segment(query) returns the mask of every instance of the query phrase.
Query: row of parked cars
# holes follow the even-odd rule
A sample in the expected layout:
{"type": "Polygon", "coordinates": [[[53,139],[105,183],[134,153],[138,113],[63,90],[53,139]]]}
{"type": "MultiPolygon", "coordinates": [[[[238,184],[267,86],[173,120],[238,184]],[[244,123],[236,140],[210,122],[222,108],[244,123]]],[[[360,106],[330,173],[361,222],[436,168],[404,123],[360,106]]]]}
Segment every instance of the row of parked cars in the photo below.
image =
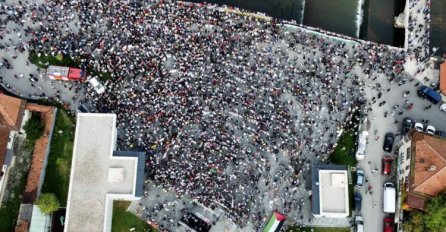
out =
{"type": "MultiPolygon", "coordinates": [[[[386,217],[385,219],[384,217],[383,230],[385,232],[394,232],[394,223],[392,218],[390,217],[386,217]]],[[[364,222],[362,217],[358,215],[358,216],[355,217],[356,231],[354,232],[364,232],[364,222]]]]}
{"type": "MultiPolygon", "coordinates": [[[[395,206],[396,202],[395,189],[393,183],[387,181],[384,186],[383,211],[387,213],[395,213],[395,206]],[[393,188],[393,197],[391,197],[393,188]]],[[[363,218],[358,214],[361,210],[362,196],[360,192],[354,192],[355,208],[355,212],[359,215],[355,217],[356,232],[364,232],[364,226],[363,218]]],[[[391,174],[393,158],[389,155],[384,155],[382,159],[382,165],[381,169],[383,175],[389,175],[391,174]]],[[[383,148],[384,152],[392,152],[393,146],[395,139],[395,135],[389,132],[385,134],[383,148]]],[[[394,223],[392,217],[385,217],[384,220],[383,232],[394,232],[394,223]]],[[[356,187],[362,187],[364,183],[365,179],[364,172],[362,169],[356,169],[356,187]]],[[[412,129],[412,126],[406,133],[411,129],[412,129]]]]}
{"type": "Polygon", "coordinates": [[[420,122],[416,122],[410,118],[406,118],[403,120],[402,129],[402,135],[406,135],[411,129],[414,129],[421,132],[425,131],[427,133],[433,135],[441,136],[442,137],[446,137],[446,132],[444,131],[436,130],[432,125],[428,125],[425,127],[424,128],[424,124],[420,122]]]}

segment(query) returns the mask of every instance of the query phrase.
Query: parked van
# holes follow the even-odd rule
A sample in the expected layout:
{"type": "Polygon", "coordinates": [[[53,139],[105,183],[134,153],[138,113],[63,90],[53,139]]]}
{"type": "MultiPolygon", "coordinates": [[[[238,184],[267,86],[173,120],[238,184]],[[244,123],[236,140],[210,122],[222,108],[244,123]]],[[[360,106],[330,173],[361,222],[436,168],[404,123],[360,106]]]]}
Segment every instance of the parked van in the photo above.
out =
{"type": "Polygon", "coordinates": [[[384,187],[383,206],[383,211],[386,213],[395,213],[396,199],[396,191],[393,183],[389,182],[385,182],[387,183],[384,183],[384,187]]]}
{"type": "Polygon", "coordinates": [[[439,94],[432,89],[426,86],[421,86],[418,90],[417,92],[420,97],[426,98],[434,104],[438,104],[441,100],[441,98],[440,94],[439,94]]]}

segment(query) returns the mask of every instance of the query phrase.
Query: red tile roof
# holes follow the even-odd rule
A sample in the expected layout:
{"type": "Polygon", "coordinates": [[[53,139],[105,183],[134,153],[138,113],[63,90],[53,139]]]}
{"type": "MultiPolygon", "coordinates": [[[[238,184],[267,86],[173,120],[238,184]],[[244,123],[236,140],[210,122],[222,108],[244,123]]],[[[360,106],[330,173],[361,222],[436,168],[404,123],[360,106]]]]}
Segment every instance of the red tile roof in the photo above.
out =
{"type": "Polygon", "coordinates": [[[419,132],[415,132],[412,136],[412,151],[413,155],[412,157],[413,167],[411,171],[410,191],[419,193],[431,196],[435,196],[446,190],[446,167],[446,140],[438,137],[419,132]]]}
{"type": "Polygon", "coordinates": [[[0,94],[0,115],[3,126],[5,126],[9,127],[14,130],[18,130],[20,126],[23,115],[23,112],[26,101],[21,99],[9,96],[4,94],[0,94]]]}

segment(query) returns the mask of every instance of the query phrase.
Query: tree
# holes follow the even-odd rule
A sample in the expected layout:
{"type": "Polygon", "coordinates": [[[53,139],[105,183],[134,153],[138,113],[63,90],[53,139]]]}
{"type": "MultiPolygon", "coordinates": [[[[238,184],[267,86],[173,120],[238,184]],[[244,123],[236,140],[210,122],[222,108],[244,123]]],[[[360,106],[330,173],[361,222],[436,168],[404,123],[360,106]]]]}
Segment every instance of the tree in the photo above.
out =
{"type": "Polygon", "coordinates": [[[417,211],[413,211],[410,216],[410,220],[407,222],[403,223],[403,231],[410,232],[424,232],[425,230],[424,231],[425,226],[423,220],[423,213],[417,211]]]}
{"type": "Polygon", "coordinates": [[[31,117],[26,123],[24,126],[24,128],[26,132],[27,139],[32,142],[34,142],[43,135],[44,124],[42,122],[39,114],[33,113],[31,117]]]}
{"type": "Polygon", "coordinates": [[[428,230],[429,231],[437,231],[442,232],[446,231],[446,195],[444,192],[443,194],[431,199],[428,203],[426,207],[426,212],[423,218],[424,222],[425,223],[428,230]]]}
{"type": "Polygon", "coordinates": [[[59,209],[59,202],[55,195],[51,193],[43,193],[45,194],[41,194],[41,195],[36,202],[37,205],[43,214],[49,214],[59,209]]]}
{"type": "Polygon", "coordinates": [[[433,198],[428,201],[425,208],[426,212],[415,211],[410,214],[410,221],[403,223],[403,230],[409,232],[416,232],[431,231],[446,232],[446,193],[445,193],[433,198]]]}

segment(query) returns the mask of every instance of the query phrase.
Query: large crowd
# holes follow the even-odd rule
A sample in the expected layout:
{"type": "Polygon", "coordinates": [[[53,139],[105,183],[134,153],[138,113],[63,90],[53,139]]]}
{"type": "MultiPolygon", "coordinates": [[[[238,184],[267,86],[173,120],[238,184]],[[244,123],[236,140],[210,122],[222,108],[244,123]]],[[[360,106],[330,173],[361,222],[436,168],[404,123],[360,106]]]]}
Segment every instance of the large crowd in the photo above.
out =
{"type": "Polygon", "coordinates": [[[173,1],[151,1],[146,5],[140,5],[134,1],[47,1],[42,5],[30,5],[30,18],[41,25],[38,30],[32,30],[33,38],[27,45],[37,53],[56,54],[60,52],[80,62],[82,67],[101,73],[112,73],[104,94],[89,91],[85,101],[97,112],[116,113],[118,118],[118,148],[147,151],[148,176],[155,184],[181,195],[186,194],[206,205],[218,203],[229,209],[235,221],[244,225],[248,220],[263,223],[274,199],[280,199],[273,207],[286,214],[301,208],[302,195],[293,193],[297,187],[309,188],[303,181],[302,172],[308,172],[312,162],[326,159],[335,147],[339,130],[349,128],[353,117],[364,113],[364,79],[374,80],[376,73],[386,73],[390,81],[402,81],[404,51],[368,42],[348,42],[318,35],[276,20],[262,20],[226,12],[223,8],[207,4],[196,4],[173,1]]]}

